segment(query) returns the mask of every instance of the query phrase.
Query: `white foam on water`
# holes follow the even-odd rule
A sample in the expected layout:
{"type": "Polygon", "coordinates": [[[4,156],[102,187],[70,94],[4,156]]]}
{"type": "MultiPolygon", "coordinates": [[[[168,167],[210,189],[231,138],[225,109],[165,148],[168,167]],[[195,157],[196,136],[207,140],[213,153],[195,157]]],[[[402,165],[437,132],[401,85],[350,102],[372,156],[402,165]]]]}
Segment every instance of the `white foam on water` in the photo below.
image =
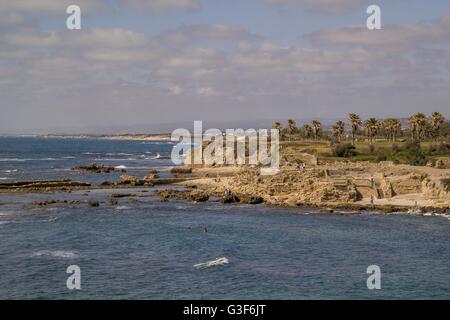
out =
{"type": "Polygon", "coordinates": [[[127,167],[123,165],[118,165],[120,166],[116,166],[115,169],[120,169],[118,170],[123,169],[127,169],[127,167]]]}
{"type": "Polygon", "coordinates": [[[126,206],[119,206],[114,209],[119,210],[127,210],[131,208],[127,206],[126,206]]]}
{"type": "Polygon", "coordinates": [[[229,260],[225,257],[221,257],[223,258],[216,258],[218,259],[208,261],[204,263],[195,264],[194,267],[195,268],[199,269],[203,269],[215,266],[221,266],[225,265],[229,263],[229,260]]]}
{"type": "Polygon", "coordinates": [[[1,158],[0,161],[3,162],[24,162],[32,159],[27,159],[11,158],[1,158]]]}
{"type": "Polygon", "coordinates": [[[8,173],[18,172],[18,169],[15,169],[11,170],[3,170],[3,172],[8,173]]]}
{"type": "Polygon", "coordinates": [[[106,153],[107,156],[116,156],[114,155],[123,156],[133,156],[133,154],[125,153],[106,153]]]}
{"type": "Polygon", "coordinates": [[[63,159],[49,158],[40,158],[36,159],[28,158],[2,158],[1,157],[0,162],[19,162],[36,161],[58,161],[63,159]]]}
{"type": "Polygon", "coordinates": [[[57,250],[53,251],[47,250],[43,250],[37,252],[32,255],[33,257],[48,256],[60,258],[69,259],[74,259],[79,257],[79,254],[75,252],[71,251],[57,250]]]}

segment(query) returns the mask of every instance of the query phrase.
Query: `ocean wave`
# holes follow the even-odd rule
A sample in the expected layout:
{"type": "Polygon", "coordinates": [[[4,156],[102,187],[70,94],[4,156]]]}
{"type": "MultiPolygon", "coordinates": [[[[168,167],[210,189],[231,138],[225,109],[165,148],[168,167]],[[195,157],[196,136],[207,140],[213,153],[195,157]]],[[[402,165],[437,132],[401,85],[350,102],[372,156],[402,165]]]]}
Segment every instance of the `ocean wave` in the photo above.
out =
{"type": "Polygon", "coordinates": [[[127,169],[127,167],[123,165],[118,165],[120,166],[116,166],[115,169],[121,170],[122,169],[127,169]]]}
{"type": "Polygon", "coordinates": [[[122,156],[133,156],[133,154],[125,153],[106,153],[107,156],[117,156],[115,155],[122,156]]]}
{"type": "Polygon", "coordinates": [[[119,206],[114,209],[119,210],[127,210],[131,208],[127,206],[126,206],[119,206]]]}
{"type": "Polygon", "coordinates": [[[171,159],[169,158],[171,157],[158,155],[154,157],[148,157],[144,156],[137,158],[96,158],[92,160],[94,161],[141,161],[156,160],[160,160],[171,159]]]}
{"type": "Polygon", "coordinates": [[[163,141],[165,142],[159,141],[156,141],[152,142],[141,142],[141,144],[150,145],[162,145],[171,144],[175,144],[175,142],[169,141],[163,141]]]}
{"type": "Polygon", "coordinates": [[[10,170],[4,170],[1,172],[7,173],[11,173],[18,172],[18,169],[12,169],[10,170]]]}
{"type": "Polygon", "coordinates": [[[229,263],[229,260],[225,257],[221,257],[223,258],[216,258],[218,259],[208,261],[204,263],[195,264],[194,267],[195,268],[199,269],[203,269],[215,266],[221,266],[225,265],[229,263]]]}
{"type": "Polygon", "coordinates": [[[0,162],[19,162],[38,161],[59,161],[64,159],[49,158],[51,157],[47,158],[34,158],[36,159],[30,158],[2,158],[1,157],[0,162]]]}
{"type": "Polygon", "coordinates": [[[8,177],[10,178],[7,177],[0,177],[0,180],[7,180],[12,178],[8,177]]]}
{"type": "Polygon", "coordinates": [[[48,256],[60,258],[70,259],[74,259],[79,257],[79,254],[75,252],[71,251],[57,250],[53,251],[47,250],[43,250],[37,252],[32,255],[33,257],[48,256]]]}

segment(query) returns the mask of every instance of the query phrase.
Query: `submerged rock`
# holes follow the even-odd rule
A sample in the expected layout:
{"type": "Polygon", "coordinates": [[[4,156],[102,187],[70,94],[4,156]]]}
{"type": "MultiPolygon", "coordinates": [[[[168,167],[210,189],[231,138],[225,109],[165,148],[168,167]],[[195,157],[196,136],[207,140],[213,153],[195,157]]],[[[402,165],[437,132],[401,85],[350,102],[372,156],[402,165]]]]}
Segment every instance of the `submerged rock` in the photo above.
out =
{"type": "Polygon", "coordinates": [[[124,169],[117,169],[113,167],[103,165],[95,164],[97,163],[92,163],[90,164],[81,166],[73,168],[72,170],[78,170],[96,173],[108,173],[116,171],[125,172],[127,171],[124,169]]]}
{"type": "Polygon", "coordinates": [[[237,203],[241,201],[240,200],[239,197],[238,197],[231,192],[232,191],[227,190],[225,193],[225,195],[218,201],[225,204],[233,203],[237,203]]]}
{"type": "Polygon", "coordinates": [[[253,195],[239,195],[240,203],[249,204],[260,204],[264,202],[264,200],[262,197],[253,195]]]}
{"type": "Polygon", "coordinates": [[[173,174],[191,174],[192,172],[192,168],[190,167],[173,167],[170,172],[173,174]]]}
{"type": "Polygon", "coordinates": [[[87,203],[88,206],[93,207],[98,207],[100,206],[100,202],[96,200],[88,200],[87,203]]]}

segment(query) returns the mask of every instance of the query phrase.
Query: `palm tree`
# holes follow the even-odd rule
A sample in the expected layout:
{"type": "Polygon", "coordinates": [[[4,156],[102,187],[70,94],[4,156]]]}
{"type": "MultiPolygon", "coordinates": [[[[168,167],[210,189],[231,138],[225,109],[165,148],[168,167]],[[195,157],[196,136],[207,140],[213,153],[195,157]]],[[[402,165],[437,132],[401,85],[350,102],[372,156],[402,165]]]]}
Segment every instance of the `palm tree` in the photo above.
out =
{"type": "Polygon", "coordinates": [[[276,123],[275,121],[272,127],[274,129],[276,129],[280,131],[282,128],[282,124],[280,122],[276,121],[276,123]]]}
{"type": "Polygon", "coordinates": [[[392,136],[392,124],[391,119],[384,119],[382,125],[383,131],[386,139],[390,141],[392,136]]]}
{"type": "Polygon", "coordinates": [[[295,120],[291,119],[289,119],[287,125],[287,132],[289,135],[291,139],[292,134],[294,134],[297,129],[297,126],[295,120]]]}
{"type": "Polygon", "coordinates": [[[392,120],[391,118],[391,127],[392,141],[395,142],[396,142],[398,136],[401,130],[401,121],[398,119],[393,118],[392,120]]]}
{"type": "Polygon", "coordinates": [[[278,130],[279,135],[281,140],[283,140],[284,139],[282,131],[283,127],[282,129],[282,125],[279,121],[275,121],[272,127],[272,128],[278,130]]]}
{"type": "Polygon", "coordinates": [[[322,125],[320,121],[316,120],[313,120],[311,123],[313,130],[315,140],[317,140],[318,137],[321,130],[322,125]]]}
{"type": "Polygon", "coordinates": [[[380,127],[380,123],[377,119],[373,118],[369,118],[371,119],[366,120],[364,124],[366,133],[371,144],[373,143],[373,139],[376,135],[378,132],[380,127]]]}
{"type": "Polygon", "coordinates": [[[337,139],[340,143],[342,135],[345,131],[345,124],[343,121],[339,121],[333,126],[332,130],[333,134],[337,139]]]}
{"type": "Polygon", "coordinates": [[[426,133],[427,123],[428,125],[427,117],[422,113],[416,113],[409,118],[409,122],[411,130],[412,138],[415,141],[420,141],[420,139],[424,137],[426,133]]]}
{"type": "Polygon", "coordinates": [[[362,121],[359,115],[355,113],[350,113],[348,119],[351,127],[352,139],[352,144],[356,143],[355,142],[355,137],[356,133],[361,125],[362,125],[362,121]]]}
{"type": "Polygon", "coordinates": [[[309,137],[313,136],[314,132],[313,128],[309,125],[307,124],[303,126],[303,133],[306,139],[307,138],[311,138],[309,137]]]}
{"type": "Polygon", "coordinates": [[[401,124],[400,120],[393,118],[388,118],[383,121],[383,128],[387,139],[392,141],[395,142],[401,128],[401,124]]]}
{"type": "Polygon", "coordinates": [[[433,112],[431,116],[431,127],[433,135],[435,138],[439,138],[440,134],[440,131],[442,126],[445,121],[445,118],[441,113],[437,112],[433,112]]]}

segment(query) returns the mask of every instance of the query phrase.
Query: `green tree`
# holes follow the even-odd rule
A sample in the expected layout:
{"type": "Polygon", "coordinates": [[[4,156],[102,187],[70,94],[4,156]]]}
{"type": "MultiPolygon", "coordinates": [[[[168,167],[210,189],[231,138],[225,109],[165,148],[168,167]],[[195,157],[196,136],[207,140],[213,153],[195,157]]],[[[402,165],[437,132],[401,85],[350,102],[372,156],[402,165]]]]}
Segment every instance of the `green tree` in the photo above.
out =
{"type": "Polygon", "coordinates": [[[411,131],[412,139],[414,141],[419,141],[425,137],[427,132],[427,127],[428,123],[426,115],[422,113],[416,113],[409,118],[409,122],[411,131]]]}
{"type": "Polygon", "coordinates": [[[297,125],[295,120],[291,119],[289,119],[287,123],[287,132],[291,140],[292,135],[297,131],[297,125]]]}
{"type": "Polygon", "coordinates": [[[388,118],[383,121],[383,125],[382,125],[384,132],[385,135],[387,139],[393,141],[391,142],[396,142],[397,137],[400,132],[401,128],[401,124],[400,120],[392,118],[388,118]]]}
{"type": "Polygon", "coordinates": [[[368,138],[369,141],[372,145],[374,137],[376,136],[380,128],[380,123],[377,119],[373,118],[369,118],[371,119],[366,120],[364,124],[366,134],[368,137],[368,138]]]}
{"type": "Polygon", "coordinates": [[[339,121],[333,126],[332,131],[333,135],[340,143],[343,133],[344,135],[345,129],[345,124],[343,121],[339,121]]]}
{"type": "Polygon", "coordinates": [[[307,125],[304,125],[302,130],[303,132],[304,137],[307,139],[311,138],[314,134],[314,130],[313,129],[310,125],[306,124],[307,125]]]}
{"type": "Polygon", "coordinates": [[[355,137],[356,133],[361,125],[362,125],[362,121],[359,115],[355,113],[350,113],[348,118],[351,129],[352,137],[352,144],[356,143],[355,142],[355,137]]]}
{"type": "Polygon", "coordinates": [[[441,128],[445,121],[445,118],[441,113],[437,112],[433,112],[431,116],[431,124],[432,134],[435,139],[436,139],[440,138],[441,128]]]}
{"type": "Polygon", "coordinates": [[[312,129],[313,129],[314,139],[316,139],[317,140],[321,131],[322,126],[321,122],[317,120],[313,120],[311,123],[312,129]]]}

